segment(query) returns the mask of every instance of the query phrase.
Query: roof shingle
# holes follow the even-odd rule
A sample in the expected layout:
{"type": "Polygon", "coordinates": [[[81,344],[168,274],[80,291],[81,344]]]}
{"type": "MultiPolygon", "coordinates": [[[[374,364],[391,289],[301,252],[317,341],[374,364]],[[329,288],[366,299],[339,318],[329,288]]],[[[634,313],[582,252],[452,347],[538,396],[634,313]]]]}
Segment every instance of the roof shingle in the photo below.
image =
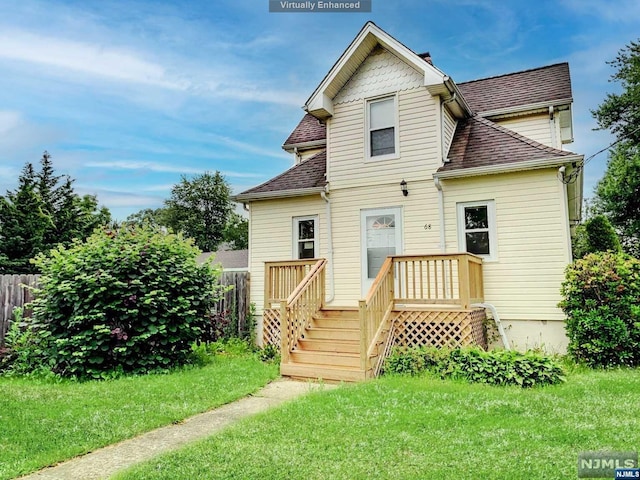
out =
{"type": "Polygon", "coordinates": [[[255,194],[271,192],[295,190],[305,189],[326,186],[326,150],[323,151],[295,165],[283,173],[273,178],[262,184],[245,191],[241,193],[238,197],[255,194]]]}
{"type": "Polygon", "coordinates": [[[457,84],[464,97],[475,112],[482,112],[533,104],[558,100],[572,99],[571,85],[568,62],[551,65],[523,71],[461,83],[457,84]]]}
{"type": "Polygon", "coordinates": [[[320,140],[324,140],[326,137],[326,126],[318,121],[319,120],[309,114],[305,114],[305,115],[284,143],[284,146],[310,142],[320,140]]]}
{"type": "Polygon", "coordinates": [[[574,153],[553,148],[535,141],[481,117],[476,116],[458,123],[448,157],[450,161],[440,168],[437,172],[443,172],[478,167],[516,163],[531,160],[538,160],[575,155],[574,153]]]}

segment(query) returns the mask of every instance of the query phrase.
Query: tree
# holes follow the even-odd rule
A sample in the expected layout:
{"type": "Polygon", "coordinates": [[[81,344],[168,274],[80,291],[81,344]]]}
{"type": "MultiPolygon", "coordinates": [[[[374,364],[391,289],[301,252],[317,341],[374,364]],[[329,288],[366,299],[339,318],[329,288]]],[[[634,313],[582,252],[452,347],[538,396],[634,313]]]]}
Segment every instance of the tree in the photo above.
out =
{"type": "Polygon", "coordinates": [[[623,91],[619,94],[607,94],[606,98],[592,114],[596,119],[600,129],[610,129],[617,137],[617,144],[610,154],[606,172],[596,188],[595,210],[607,216],[620,236],[624,250],[636,256],[640,255],[640,43],[632,42],[620,50],[616,59],[608,63],[616,68],[616,72],[612,75],[611,80],[620,84],[623,91]]]}
{"type": "Polygon", "coordinates": [[[621,243],[610,221],[603,215],[599,214],[588,219],[585,223],[578,226],[576,232],[573,245],[575,258],[581,258],[590,253],[611,251],[610,252],[618,253],[622,251],[621,243]]]}
{"type": "Polygon", "coordinates": [[[73,185],[74,180],[67,175],[55,175],[50,155],[45,151],[40,162],[40,171],[36,171],[31,163],[26,164],[18,179],[18,186],[15,191],[8,191],[5,197],[0,197],[0,272],[9,273],[24,273],[33,271],[30,261],[36,254],[46,251],[59,244],[68,245],[76,238],[81,239],[87,238],[95,228],[108,223],[111,218],[109,211],[104,207],[99,208],[96,197],[91,195],[79,196],[74,192],[73,185]]]}
{"type": "Polygon", "coordinates": [[[173,187],[170,198],[165,201],[167,226],[194,239],[197,246],[204,251],[215,251],[224,238],[224,231],[232,209],[230,198],[230,187],[220,172],[216,171],[214,175],[208,172],[194,177],[190,180],[183,176],[180,182],[173,187]]]}
{"type": "Polygon", "coordinates": [[[621,144],[611,153],[604,176],[596,186],[596,197],[594,206],[596,210],[606,215],[620,235],[621,242],[625,251],[635,256],[640,256],[640,149],[626,144],[621,144]]]}
{"type": "Polygon", "coordinates": [[[32,164],[26,164],[18,180],[19,184],[15,192],[7,192],[6,197],[0,197],[0,273],[28,273],[34,270],[28,261],[44,249],[46,232],[54,226],[51,217],[47,211],[39,194],[34,170],[32,164]]]}
{"type": "Polygon", "coordinates": [[[226,226],[224,230],[223,241],[228,245],[231,250],[239,250],[248,249],[248,220],[235,212],[231,212],[226,226]]]}
{"type": "Polygon", "coordinates": [[[608,129],[620,139],[627,139],[634,145],[640,145],[640,42],[632,42],[619,51],[618,55],[614,61],[606,62],[617,70],[611,77],[612,82],[619,82],[623,91],[619,94],[607,94],[606,98],[592,114],[597,121],[600,129],[608,129]]]}
{"type": "Polygon", "coordinates": [[[166,227],[168,225],[167,216],[167,208],[159,208],[155,209],[147,208],[148,209],[143,209],[133,214],[129,215],[125,221],[128,224],[141,226],[146,225],[162,227],[166,227]]]}

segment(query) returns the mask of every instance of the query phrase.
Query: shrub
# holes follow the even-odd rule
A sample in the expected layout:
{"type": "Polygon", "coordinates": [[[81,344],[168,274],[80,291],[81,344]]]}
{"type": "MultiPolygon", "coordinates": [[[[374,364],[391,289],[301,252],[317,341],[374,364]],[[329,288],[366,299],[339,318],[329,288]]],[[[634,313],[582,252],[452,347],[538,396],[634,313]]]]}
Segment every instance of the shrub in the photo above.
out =
{"type": "Polygon", "coordinates": [[[564,380],[562,368],[553,359],[538,352],[530,351],[523,353],[516,351],[496,350],[488,352],[475,348],[453,350],[441,372],[444,377],[462,378],[471,382],[495,385],[516,385],[524,388],[543,385],[555,384],[564,380]]]}
{"type": "Polygon", "coordinates": [[[561,290],[563,298],[559,305],[567,315],[566,329],[569,340],[568,350],[575,360],[593,367],[603,367],[621,365],[635,366],[640,364],[640,260],[621,253],[608,252],[591,254],[567,267],[565,280],[561,290]]]}
{"type": "Polygon", "coordinates": [[[4,347],[0,348],[0,373],[7,376],[36,374],[41,375],[52,375],[45,357],[45,353],[48,347],[46,340],[39,335],[31,318],[23,318],[23,308],[14,308],[13,319],[6,334],[4,347]]]}
{"type": "Polygon", "coordinates": [[[585,228],[589,251],[588,253],[603,252],[607,251],[620,252],[622,251],[621,243],[610,221],[603,215],[596,215],[585,222],[585,228]]]}
{"type": "Polygon", "coordinates": [[[38,257],[36,262],[42,273],[34,304],[34,320],[40,324],[39,334],[48,340],[50,347],[46,354],[53,364],[55,373],[66,376],[104,378],[121,372],[142,373],[183,364],[188,360],[193,342],[200,339],[206,326],[206,320],[222,287],[215,285],[219,273],[209,265],[198,265],[195,258],[200,251],[179,235],[165,234],[151,227],[126,226],[116,230],[97,231],[83,243],[76,242],[69,248],[56,248],[47,255],[38,257]]]}
{"type": "Polygon", "coordinates": [[[558,383],[564,380],[563,371],[560,365],[551,358],[540,353],[531,351],[524,353],[513,351],[496,350],[487,352],[478,348],[448,349],[423,348],[395,349],[385,362],[384,373],[416,374],[426,370],[434,372],[445,378],[456,378],[475,383],[483,383],[493,385],[516,385],[524,388],[558,383]]]}
{"type": "Polygon", "coordinates": [[[390,373],[416,375],[439,365],[448,357],[450,352],[447,348],[438,349],[434,347],[426,347],[406,348],[394,347],[383,365],[383,373],[390,373]]]}

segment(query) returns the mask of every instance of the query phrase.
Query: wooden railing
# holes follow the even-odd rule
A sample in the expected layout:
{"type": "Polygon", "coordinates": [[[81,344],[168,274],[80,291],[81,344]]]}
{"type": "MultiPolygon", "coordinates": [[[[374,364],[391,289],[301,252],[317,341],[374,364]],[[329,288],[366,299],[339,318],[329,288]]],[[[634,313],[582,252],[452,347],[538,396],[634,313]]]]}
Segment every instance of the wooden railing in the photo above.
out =
{"type": "Polygon", "coordinates": [[[265,262],[264,308],[274,308],[276,303],[279,305],[287,299],[303,280],[312,268],[318,261],[318,259],[309,259],[307,260],[293,260],[285,261],[265,262]]]}
{"type": "Polygon", "coordinates": [[[395,302],[403,304],[419,303],[428,304],[448,304],[467,308],[474,303],[482,303],[484,299],[482,267],[482,259],[472,254],[466,253],[458,254],[439,254],[423,256],[412,256],[408,255],[392,257],[395,282],[395,302]]]}
{"type": "Polygon", "coordinates": [[[370,360],[371,356],[375,355],[374,350],[382,332],[385,320],[388,318],[394,304],[394,268],[393,257],[387,257],[374,281],[368,293],[367,297],[359,302],[360,337],[361,369],[365,371],[369,371],[371,367],[370,360]]]}
{"type": "Polygon", "coordinates": [[[366,298],[359,302],[361,339],[361,368],[368,372],[373,369],[373,376],[380,366],[380,355],[384,355],[392,325],[390,321],[391,313],[396,304],[449,305],[468,309],[473,303],[482,303],[484,299],[482,264],[482,259],[472,254],[462,253],[458,254],[408,255],[388,257],[383,264],[366,298]]]}
{"type": "Polygon", "coordinates": [[[305,330],[310,324],[314,314],[318,312],[324,305],[325,287],[325,273],[326,259],[319,259],[310,269],[306,275],[289,296],[286,300],[280,302],[281,335],[281,359],[284,364],[289,361],[290,354],[297,346],[299,341],[305,330]]]}

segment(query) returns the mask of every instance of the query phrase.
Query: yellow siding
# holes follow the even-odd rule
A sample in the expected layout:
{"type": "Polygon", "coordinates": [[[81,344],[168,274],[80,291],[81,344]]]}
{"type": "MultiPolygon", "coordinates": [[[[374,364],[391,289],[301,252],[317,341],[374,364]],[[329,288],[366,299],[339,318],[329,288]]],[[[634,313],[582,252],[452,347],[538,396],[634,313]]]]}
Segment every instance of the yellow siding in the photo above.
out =
{"type": "Polygon", "coordinates": [[[399,124],[399,148],[400,158],[382,161],[365,161],[365,104],[363,100],[336,105],[334,115],[329,123],[328,148],[330,152],[329,180],[333,189],[351,188],[359,186],[370,186],[383,185],[389,181],[389,171],[397,172],[399,179],[430,180],[432,174],[440,165],[438,154],[439,133],[437,129],[437,104],[425,88],[398,92],[399,124]]]}
{"type": "MultiPolygon", "coordinates": [[[[485,301],[495,305],[502,319],[507,322],[554,321],[563,321],[564,317],[557,304],[560,300],[560,286],[564,276],[564,268],[570,262],[568,245],[569,240],[566,234],[566,220],[561,193],[563,185],[558,181],[555,168],[529,172],[475,177],[444,181],[446,239],[448,252],[459,251],[457,231],[457,203],[486,200],[495,200],[497,231],[497,261],[484,261],[485,301]]],[[[565,338],[546,338],[548,342],[560,345],[565,338]]],[[[518,337],[517,343],[525,343],[525,339],[518,337]]]]}
{"type": "Polygon", "coordinates": [[[325,149],[325,147],[318,147],[320,148],[316,148],[305,150],[299,153],[300,157],[300,161],[302,161],[306,160],[319,153],[325,149]]]}
{"type": "Polygon", "coordinates": [[[293,259],[293,236],[292,227],[293,217],[317,215],[319,219],[319,256],[326,257],[327,249],[325,203],[319,195],[286,199],[252,202],[250,209],[250,243],[251,301],[255,303],[257,308],[257,313],[261,315],[264,301],[264,262],[268,261],[289,260],[293,259]]]}
{"type": "Polygon", "coordinates": [[[387,182],[374,188],[366,187],[331,191],[334,264],[335,280],[336,284],[334,305],[343,306],[356,306],[361,296],[361,209],[402,207],[403,227],[403,253],[437,253],[439,248],[439,225],[437,211],[437,193],[433,181],[416,182],[408,180],[409,195],[405,198],[401,193],[399,184],[401,179],[399,175],[388,176],[387,182]]]}
{"type": "Polygon", "coordinates": [[[504,119],[493,120],[497,123],[502,126],[510,129],[524,136],[546,145],[560,149],[561,145],[556,141],[554,141],[557,137],[554,131],[552,135],[552,125],[546,112],[541,114],[537,114],[504,119]]]}
{"type": "Polygon", "coordinates": [[[449,150],[453,137],[456,128],[457,122],[447,108],[444,108],[443,117],[443,150],[447,155],[449,150]]]}

